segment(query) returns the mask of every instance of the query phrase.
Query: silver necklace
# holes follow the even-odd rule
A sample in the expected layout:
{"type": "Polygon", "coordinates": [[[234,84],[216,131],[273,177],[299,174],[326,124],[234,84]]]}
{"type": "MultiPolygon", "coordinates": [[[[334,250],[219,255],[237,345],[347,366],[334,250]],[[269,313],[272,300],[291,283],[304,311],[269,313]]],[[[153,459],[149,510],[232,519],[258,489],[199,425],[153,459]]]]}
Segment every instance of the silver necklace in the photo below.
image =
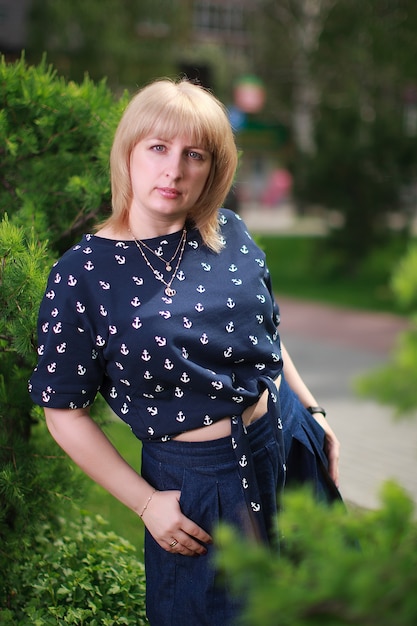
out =
{"type": "MultiPolygon", "coordinates": [[[[173,261],[179,250],[179,256],[173,273],[169,281],[165,281],[162,273],[154,268],[147,257],[142,247],[143,246],[149,249],[143,242],[139,240],[133,235],[135,243],[139,250],[146,264],[152,271],[156,279],[162,282],[165,286],[164,292],[169,297],[175,296],[176,290],[171,287],[173,281],[178,271],[184,252],[186,240],[186,228],[184,227],[181,238],[174,255],[169,263],[173,261]]],[[[161,258],[157,255],[158,258],[161,258]]]]}

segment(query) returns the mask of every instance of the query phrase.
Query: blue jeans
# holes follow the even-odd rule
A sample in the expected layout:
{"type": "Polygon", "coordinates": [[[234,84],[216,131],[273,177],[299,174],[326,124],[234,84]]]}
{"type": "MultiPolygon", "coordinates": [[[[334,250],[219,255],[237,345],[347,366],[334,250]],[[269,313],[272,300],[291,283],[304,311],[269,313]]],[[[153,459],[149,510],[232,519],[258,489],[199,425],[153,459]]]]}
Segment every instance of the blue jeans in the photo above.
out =
{"type": "MultiPolygon", "coordinates": [[[[147,481],[158,490],[181,490],[180,505],[183,513],[209,533],[213,535],[219,522],[225,522],[234,526],[239,533],[246,534],[251,522],[230,437],[206,442],[144,442],[142,454],[142,474],[147,481]]],[[[226,626],[231,624],[241,609],[242,602],[230,594],[228,579],[220,576],[213,562],[216,546],[210,545],[206,556],[190,557],[168,553],[157,544],[150,534],[145,531],[145,559],[147,590],[147,613],[151,626],[226,626]]],[[[274,541],[274,520],[279,504],[276,498],[282,487],[282,454],[273,431],[273,422],[267,414],[248,427],[248,434],[265,522],[272,545],[274,541]]]]}

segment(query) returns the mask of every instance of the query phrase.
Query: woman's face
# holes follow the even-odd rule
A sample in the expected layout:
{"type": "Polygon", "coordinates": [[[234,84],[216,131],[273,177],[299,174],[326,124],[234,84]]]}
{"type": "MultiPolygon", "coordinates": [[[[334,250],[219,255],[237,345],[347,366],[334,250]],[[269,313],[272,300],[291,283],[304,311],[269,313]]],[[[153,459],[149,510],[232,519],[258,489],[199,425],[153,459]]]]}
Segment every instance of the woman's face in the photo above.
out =
{"type": "Polygon", "coordinates": [[[171,233],[176,229],[181,229],[188,214],[199,198],[203,190],[210,172],[212,161],[211,153],[194,143],[187,134],[169,139],[150,136],[139,141],[132,151],[130,161],[130,172],[133,196],[130,211],[130,221],[135,233],[141,236],[140,232],[146,224],[150,227],[157,224],[169,226],[171,233]]]}

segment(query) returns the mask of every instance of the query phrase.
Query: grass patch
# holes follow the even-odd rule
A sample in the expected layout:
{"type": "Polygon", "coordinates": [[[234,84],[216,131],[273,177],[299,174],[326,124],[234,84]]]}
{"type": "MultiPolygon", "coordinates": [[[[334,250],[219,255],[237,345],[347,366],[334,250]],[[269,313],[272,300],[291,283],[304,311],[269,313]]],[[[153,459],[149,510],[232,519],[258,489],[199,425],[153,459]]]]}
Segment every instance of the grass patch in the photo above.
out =
{"type": "Polygon", "coordinates": [[[400,242],[394,241],[374,251],[354,274],[340,271],[330,251],[326,249],[326,240],[322,237],[263,235],[255,238],[266,253],[268,265],[271,273],[274,291],[279,302],[279,296],[287,296],[351,308],[399,313],[398,307],[394,301],[390,286],[391,275],[394,267],[405,252],[400,242]]]}

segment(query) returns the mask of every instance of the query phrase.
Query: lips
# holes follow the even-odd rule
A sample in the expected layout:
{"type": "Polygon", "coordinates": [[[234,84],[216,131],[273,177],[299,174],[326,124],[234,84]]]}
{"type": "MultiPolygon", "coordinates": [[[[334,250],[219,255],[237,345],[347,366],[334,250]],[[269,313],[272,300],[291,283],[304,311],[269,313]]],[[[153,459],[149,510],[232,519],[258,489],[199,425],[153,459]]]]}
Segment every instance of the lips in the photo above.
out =
{"type": "Polygon", "coordinates": [[[181,194],[177,189],[173,188],[159,187],[161,188],[158,188],[159,193],[164,197],[170,199],[174,199],[181,195],[181,194]]]}

